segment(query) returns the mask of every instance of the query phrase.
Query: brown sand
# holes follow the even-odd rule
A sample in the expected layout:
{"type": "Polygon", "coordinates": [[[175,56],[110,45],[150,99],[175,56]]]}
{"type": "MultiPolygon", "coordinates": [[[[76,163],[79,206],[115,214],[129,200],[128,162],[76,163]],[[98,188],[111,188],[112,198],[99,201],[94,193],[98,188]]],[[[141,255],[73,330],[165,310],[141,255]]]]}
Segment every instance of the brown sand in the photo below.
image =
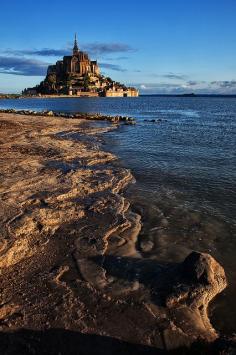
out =
{"type": "Polygon", "coordinates": [[[143,260],[136,249],[136,243],[141,226],[141,217],[132,211],[122,192],[133,179],[131,172],[114,164],[116,157],[109,153],[98,150],[92,139],[101,130],[81,125],[81,120],[29,116],[0,113],[0,140],[1,144],[0,161],[0,193],[1,197],[0,218],[1,237],[0,242],[0,267],[1,289],[0,300],[1,354],[121,354],[156,353],[190,345],[198,340],[213,341],[218,337],[208,320],[207,307],[211,299],[227,286],[223,268],[207,254],[192,253],[181,265],[161,265],[151,260],[143,260]],[[81,139],[73,140],[68,135],[59,132],[76,132],[81,139]]]}

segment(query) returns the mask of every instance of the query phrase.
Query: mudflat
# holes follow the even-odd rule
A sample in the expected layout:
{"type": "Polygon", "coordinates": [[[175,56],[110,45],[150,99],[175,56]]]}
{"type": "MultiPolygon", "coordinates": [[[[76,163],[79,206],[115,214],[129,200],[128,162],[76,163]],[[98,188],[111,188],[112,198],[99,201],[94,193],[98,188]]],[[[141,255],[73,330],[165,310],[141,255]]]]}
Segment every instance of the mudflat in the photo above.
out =
{"type": "Polygon", "coordinates": [[[193,252],[180,264],[159,264],[153,260],[143,259],[136,248],[139,233],[142,226],[141,216],[133,212],[123,192],[134,179],[130,171],[119,166],[114,155],[101,150],[96,142],[97,135],[115,127],[99,128],[84,124],[84,120],[0,113],[0,194],[1,198],[0,217],[0,277],[1,281],[0,306],[0,354],[131,354],[153,354],[171,351],[175,352],[199,342],[214,343],[219,336],[209,321],[207,309],[209,302],[226,287],[227,283],[223,268],[208,254],[193,252]]]}

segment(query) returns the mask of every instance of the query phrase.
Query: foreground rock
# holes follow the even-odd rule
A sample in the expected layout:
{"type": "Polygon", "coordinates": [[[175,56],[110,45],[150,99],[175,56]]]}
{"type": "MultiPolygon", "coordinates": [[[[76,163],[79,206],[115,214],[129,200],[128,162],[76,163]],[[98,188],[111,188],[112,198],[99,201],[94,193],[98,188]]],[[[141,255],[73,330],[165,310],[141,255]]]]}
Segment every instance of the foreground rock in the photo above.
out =
{"type": "Polygon", "coordinates": [[[96,113],[97,114],[87,113],[73,113],[59,112],[50,110],[40,111],[25,110],[5,109],[0,109],[0,113],[12,114],[19,115],[25,115],[43,117],[53,117],[70,118],[74,118],[86,120],[102,121],[106,121],[117,124],[124,122],[125,124],[134,125],[137,123],[133,117],[124,116],[120,116],[104,115],[96,113]]]}
{"type": "Polygon", "coordinates": [[[0,306],[0,354],[104,354],[159,354],[171,350],[183,353],[181,349],[199,344],[200,339],[210,349],[212,342],[216,343],[218,336],[208,320],[207,307],[212,298],[226,287],[226,280],[223,268],[209,255],[194,252],[181,264],[160,264],[153,260],[143,259],[135,247],[141,227],[141,217],[132,211],[122,192],[133,179],[129,170],[118,167],[114,164],[115,156],[97,149],[99,129],[85,127],[79,119],[64,119],[52,117],[42,120],[35,116],[1,113],[0,118],[1,164],[0,189],[1,197],[0,222],[1,232],[0,259],[1,283],[0,306]]]}

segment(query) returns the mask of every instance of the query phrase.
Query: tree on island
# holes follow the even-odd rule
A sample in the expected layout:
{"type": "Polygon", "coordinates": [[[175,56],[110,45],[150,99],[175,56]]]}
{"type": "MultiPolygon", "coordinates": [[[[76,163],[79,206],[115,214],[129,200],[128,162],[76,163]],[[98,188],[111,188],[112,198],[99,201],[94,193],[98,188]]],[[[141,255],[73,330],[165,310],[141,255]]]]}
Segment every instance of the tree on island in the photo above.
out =
{"type": "Polygon", "coordinates": [[[85,91],[89,89],[90,82],[90,78],[87,73],[84,77],[83,84],[85,91]]]}
{"type": "Polygon", "coordinates": [[[69,87],[73,86],[72,85],[72,78],[71,74],[68,74],[65,81],[66,82],[66,86],[69,87]]]}
{"type": "Polygon", "coordinates": [[[107,81],[111,83],[113,83],[113,80],[109,77],[107,77],[106,80],[107,81]]]}
{"type": "Polygon", "coordinates": [[[57,90],[56,89],[57,78],[55,73],[51,73],[53,74],[49,74],[47,78],[47,80],[53,90],[57,90]]]}

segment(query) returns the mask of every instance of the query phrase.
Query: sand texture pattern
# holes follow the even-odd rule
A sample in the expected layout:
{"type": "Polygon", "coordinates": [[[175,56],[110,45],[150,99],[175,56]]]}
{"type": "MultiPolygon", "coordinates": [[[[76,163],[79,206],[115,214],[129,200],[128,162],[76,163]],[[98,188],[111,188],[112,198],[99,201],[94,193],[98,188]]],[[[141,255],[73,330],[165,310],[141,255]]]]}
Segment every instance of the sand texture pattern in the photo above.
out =
{"type": "Polygon", "coordinates": [[[141,216],[133,212],[124,194],[125,188],[135,181],[130,171],[119,166],[114,155],[99,149],[99,134],[115,127],[97,128],[78,119],[17,115],[0,113],[0,195],[1,199],[0,214],[0,274],[1,284],[0,300],[1,354],[70,354],[153,354],[172,351],[184,346],[189,346],[200,339],[209,342],[215,341],[218,336],[210,323],[207,312],[208,303],[226,287],[226,277],[223,269],[210,255],[194,252],[181,264],[159,264],[155,261],[142,258],[137,250],[136,245],[141,227],[141,216]]]}

